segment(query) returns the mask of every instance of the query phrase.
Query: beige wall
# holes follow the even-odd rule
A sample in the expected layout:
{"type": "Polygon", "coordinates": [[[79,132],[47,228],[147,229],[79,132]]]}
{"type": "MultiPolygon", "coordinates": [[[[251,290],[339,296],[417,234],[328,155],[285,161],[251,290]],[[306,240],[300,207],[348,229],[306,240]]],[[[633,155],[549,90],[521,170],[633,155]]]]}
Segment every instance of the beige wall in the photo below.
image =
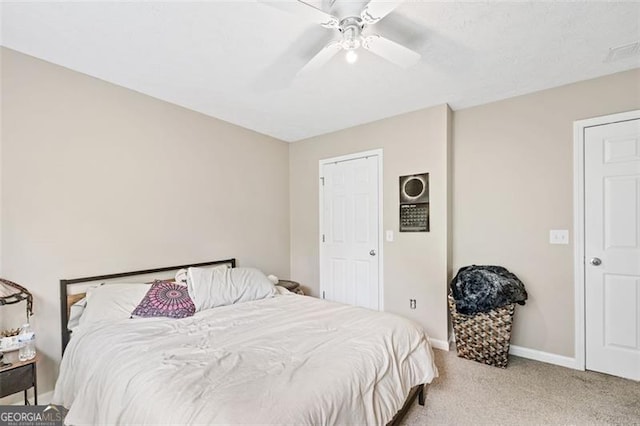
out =
{"type": "Polygon", "coordinates": [[[291,275],[305,284],[314,294],[318,294],[318,231],[317,168],[319,159],[376,148],[384,148],[384,228],[396,231],[396,241],[385,245],[385,309],[418,320],[435,339],[446,339],[446,316],[444,300],[447,279],[442,264],[453,274],[461,266],[472,264],[497,264],[506,266],[525,281],[530,297],[527,306],[517,308],[512,344],[568,357],[574,357],[573,260],[573,159],[573,121],[640,108],[640,69],[625,72],[454,112],[452,121],[447,107],[427,109],[295,143],[290,146],[291,275]],[[432,212],[432,232],[428,234],[397,234],[398,176],[422,171],[432,172],[432,206],[442,208],[432,212]],[[570,229],[570,245],[549,245],[549,229],[570,229]],[[418,298],[418,310],[408,310],[408,298],[418,298]],[[452,163],[449,193],[446,183],[447,160],[452,163]],[[449,244],[446,233],[446,215],[451,216],[449,244]],[[446,154],[447,138],[452,138],[450,156],[446,154]],[[453,122],[453,131],[446,132],[453,122]]]}
{"type": "Polygon", "coordinates": [[[60,351],[59,332],[58,279],[234,256],[242,263],[297,280],[318,295],[318,159],[378,148],[384,149],[384,229],[394,229],[396,241],[384,244],[385,309],[420,321],[433,338],[444,340],[447,336],[445,295],[449,271],[470,263],[493,263],[507,266],[524,280],[531,296],[528,305],[518,308],[513,343],[525,347],[573,357],[573,296],[572,247],[548,245],[548,230],[555,228],[572,230],[572,124],[574,120],[640,108],[640,71],[636,70],[464,110],[452,114],[446,106],[435,107],[287,145],[279,141],[6,49],[1,50],[2,125],[0,151],[0,261],[2,276],[24,284],[34,292],[39,349],[46,357],[40,370],[42,392],[52,388],[60,351]],[[431,174],[432,232],[398,234],[398,176],[425,171],[431,174]],[[418,308],[410,311],[408,298],[417,298],[418,308]]]}
{"type": "Polygon", "coordinates": [[[524,281],[530,294],[527,305],[516,309],[512,344],[570,357],[574,357],[574,296],[573,273],[573,121],[640,108],[640,70],[634,70],[454,112],[453,174],[453,264],[455,268],[469,264],[498,264],[506,266],[524,281]],[[569,229],[571,245],[549,245],[549,229],[569,229]]]}
{"type": "Polygon", "coordinates": [[[2,219],[2,254],[3,276],[27,286],[35,295],[35,323],[38,350],[47,357],[39,369],[42,392],[52,389],[60,356],[58,279],[234,257],[243,265],[253,265],[286,278],[289,274],[288,144],[229,124],[6,49],[2,49],[2,219]]]}
{"type": "Polygon", "coordinates": [[[315,295],[319,293],[318,200],[318,160],[379,148],[383,148],[383,211],[384,229],[394,230],[395,242],[384,242],[384,305],[386,311],[397,313],[416,320],[423,325],[432,338],[447,340],[446,290],[447,286],[447,154],[449,110],[447,106],[439,106],[349,129],[291,144],[289,154],[290,168],[291,276],[301,283],[315,295]],[[398,233],[399,175],[430,172],[431,233],[398,233]],[[417,309],[409,310],[409,298],[417,298],[417,309]]]}

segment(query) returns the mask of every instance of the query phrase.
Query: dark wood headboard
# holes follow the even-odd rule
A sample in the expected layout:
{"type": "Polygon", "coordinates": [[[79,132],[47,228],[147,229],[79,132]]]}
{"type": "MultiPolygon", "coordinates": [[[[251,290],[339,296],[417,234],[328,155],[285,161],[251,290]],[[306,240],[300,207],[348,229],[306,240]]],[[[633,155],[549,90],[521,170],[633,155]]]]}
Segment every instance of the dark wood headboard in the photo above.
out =
{"type": "MultiPolygon", "coordinates": [[[[60,301],[61,323],[62,353],[63,355],[72,333],[67,328],[71,306],[84,297],[84,293],[69,294],[69,286],[76,284],[89,283],[99,281],[104,281],[135,276],[139,276],[166,272],[175,271],[185,268],[194,267],[204,267],[225,264],[229,264],[232,268],[236,267],[236,258],[221,260],[193,264],[181,265],[151,269],[103,275],[60,280],[60,301]]],[[[159,279],[166,279],[170,277],[156,277],[159,279]]]]}

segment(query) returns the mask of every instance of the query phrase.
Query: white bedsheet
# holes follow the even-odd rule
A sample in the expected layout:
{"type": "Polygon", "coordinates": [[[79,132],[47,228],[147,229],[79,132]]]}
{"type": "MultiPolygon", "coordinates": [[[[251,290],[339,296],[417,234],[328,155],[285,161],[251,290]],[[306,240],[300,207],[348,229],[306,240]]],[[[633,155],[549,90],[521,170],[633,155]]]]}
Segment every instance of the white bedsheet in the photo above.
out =
{"type": "Polygon", "coordinates": [[[437,374],[430,345],[422,329],[414,323],[397,316],[296,295],[287,295],[211,309],[182,320],[156,318],[123,320],[77,328],[66,350],[52,401],[70,409],[66,419],[67,424],[357,424],[377,425],[387,423],[401,407],[412,386],[430,382],[437,374]]]}

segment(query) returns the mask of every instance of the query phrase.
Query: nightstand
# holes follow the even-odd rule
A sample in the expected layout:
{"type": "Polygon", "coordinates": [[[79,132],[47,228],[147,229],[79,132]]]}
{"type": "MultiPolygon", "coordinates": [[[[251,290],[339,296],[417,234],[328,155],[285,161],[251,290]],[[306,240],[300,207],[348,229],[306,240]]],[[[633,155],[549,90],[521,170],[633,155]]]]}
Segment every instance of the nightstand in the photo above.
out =
{"type": "Polygon", "coordinates": [[[17,361],[8,367],[0,368],[0,398],[19,392],[24,391],[25,405],[30,405],[27,396],[27,390],[34,387],[34,404],[38,405],[37,394],[37,376],[36,365],[39,359],[38,353],[35,358],[27,361],[17,361]]]}
{"type": "Polygon", "coordinates": [[[279,280],[278,284],[276,285],[281,286],[294,293],[300,295],[304,295],[304,293],[298,282],[287,280],[279,280]]]}

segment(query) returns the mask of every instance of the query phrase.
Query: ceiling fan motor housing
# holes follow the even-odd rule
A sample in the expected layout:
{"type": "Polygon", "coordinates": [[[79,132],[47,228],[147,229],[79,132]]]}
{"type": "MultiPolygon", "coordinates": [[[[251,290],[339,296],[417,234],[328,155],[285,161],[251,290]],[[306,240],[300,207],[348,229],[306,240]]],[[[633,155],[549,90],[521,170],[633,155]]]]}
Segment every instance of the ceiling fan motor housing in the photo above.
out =
{"type": "Polygon", "coordinates": [[[365,26],[363,20],[359,17],[349,17],[340,21],[339,30],[342,34],[342,39],[341,44],[344,50],[354,50],[360,47],[362,40],[362,32],[365,26]]]}

